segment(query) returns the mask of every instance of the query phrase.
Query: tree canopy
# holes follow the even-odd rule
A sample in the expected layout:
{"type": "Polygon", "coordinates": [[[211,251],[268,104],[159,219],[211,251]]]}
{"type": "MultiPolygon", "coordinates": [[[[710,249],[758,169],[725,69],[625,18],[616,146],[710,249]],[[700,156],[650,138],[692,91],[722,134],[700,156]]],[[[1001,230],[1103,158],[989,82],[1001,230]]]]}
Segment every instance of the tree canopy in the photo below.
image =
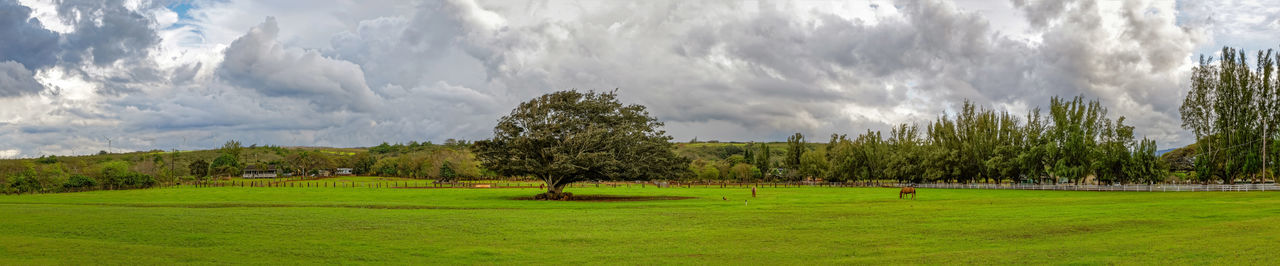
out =
{"type": "Polygon", "coordinates": [[[548,184],[548,193],[538,195],[542,198],[557,199],[571,198],[571,194],[563,193],[563,188],[571,183],[589,180],[644,180],[678,178],[689,174],[688,168],[689,160],[674,153],[671,138],[661,128],[664,124],[651,117],[642,105],[625,105],[619,102],[615,92],[582,92],[571,90],[546,94],[520,104],[510,114],[499,119],[492,139],[476,141],[473,147],[477,157],[487,169],[509,176],[532,176],[548,184]]]}
{"type": "Polygon", "coordinates": [[[1197,138],[1195,154],[1191,155],[1197,180],[1203,182],[1218,180],[1225,183],[1232,183],[1239,179],[1251,179],[1255,181],[1266,179],[1267,167],[1274,171],[1280,171],[1276,160],[1279,154],[1274,147],[1274,140],[1280,137],[1276,129],[1280,120],[1280,93],[1276,93],[1280,78],[1276,73],[1275,55],[1270,51],[1258,51],[1252,70],[1245,51],[1224,47],[1215,64],[1212,59],[1201,56],[1199,63],[1192,71],[1190,86],[1180,109],[1183,128],[1192,131],[1197,138]]]}

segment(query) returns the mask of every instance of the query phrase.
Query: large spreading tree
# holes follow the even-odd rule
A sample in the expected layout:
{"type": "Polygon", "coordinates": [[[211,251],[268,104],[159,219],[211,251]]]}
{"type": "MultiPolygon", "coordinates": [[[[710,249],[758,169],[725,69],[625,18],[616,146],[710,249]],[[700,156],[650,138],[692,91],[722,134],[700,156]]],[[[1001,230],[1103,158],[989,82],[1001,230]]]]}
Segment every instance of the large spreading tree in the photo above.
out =
{"type": "Polygon", "coordinates": [[[475,142],[474,149],[483,166],[500,174],[515,176],[532,176],[546,183],[549,191],[536,197],[542,199],[570,199],[572,195],[563,191],[564,187],[575,182],[591,180],[637,180],[674,179],[688,174],[689,159],[674,154],[671,138],[660,128],[664,125],[649,114],[643,105],[622,105],[614,92],[581,92],[570,90],[546,94],[522,103],[509,114],[499,120],[492,139],[475,142]]]}

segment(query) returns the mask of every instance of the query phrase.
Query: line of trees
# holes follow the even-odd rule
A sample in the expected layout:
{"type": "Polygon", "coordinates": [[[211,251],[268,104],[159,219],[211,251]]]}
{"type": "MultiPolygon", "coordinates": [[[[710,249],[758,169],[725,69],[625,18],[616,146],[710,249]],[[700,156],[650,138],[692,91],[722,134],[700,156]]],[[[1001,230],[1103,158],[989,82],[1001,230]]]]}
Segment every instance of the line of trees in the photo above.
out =
{"type": "Polygon", "coordinates": [[[0,160],[0,193],[67,192],[107,189],[145,188],[158,184],[171,184],[176,182],[238,177],[247,166],[274,167],[291,176],[307,176],[341,167],[352,168],[354,174],[435,179],[441,181],[497,175],[481,169],[468,141],[450,139],[441,144],[411,142],[407,144],[382,144],[365,151],[310,149],[302,148],[288,149],[276,146],[242,145],[239,141],[231,140],[215,150],[185,152],[156,150],[141,152],[84,156],[49,156],[31,159],[0,160]]]}
{"type": "Polygon", "coordinates": [[[362,153],[357,155],[356,167],[352,170],[358,174],[415,178],[427,178],[434,179],[440,182],[447,182],[464,177],[470,178],[495,175],[482,170],[473,152],[472,153],[467,145],[456,146],[444,145],[416,151],[394,155],[385,155],[378,159],[375,154],[366,154],[362,153]]]}
{"type": "Polygon", "coordinates": [[[133,170],[136,166],[125,161],[114,160],[86,166],[65,164],[57,160],[27,160],[21,161],[13,160],[0,165],[0,172],[8,173],[0,177],[0,193],[67,192],[71,192],[104,189],[130,189],[151,187],[158,183],[153,175],[143,173],[133,170]]]}
{"type": "Polygon", "coordinates": [[[967,101],[955,116],[941,115],[922,132],[915,124],[902,124],[892,129],[886,139],[878,131],[868,131],[852,139],[842,135],[833,135],[828,147],[828,159],[832,171],[824,177],[833,181],[894,180],[902,182],[986,182],[991,183],[1014,182],[1052,183],[1069,182],[1079,184],[1091,178],[1099,184],[1151,183],[1164,181],[1168,169],[1155,155],[1155,142],[1145,138],[1135,142],[1132,126],[1124,125],[1125,117],[1112,120],[1106,118],[1106,109],[1096,100],[1088,101],[1079,96],[1071,99],[1051,98],[1049,117],[1042,116],[1039,108],[1033,109],[1022,119],[1008,112],[981,108],[967,101]]]}
{"type": "Polygon", "coordinates": [[[1043,115],[1038,107],[1024,116],[978,107],[967,100],[956,115],[942,115],[924,127],[913,124],[901,124],[891,129],[887,135],[870,130],[856,136],[833,134],[825,147],[818,149],[804,142],[804,136],[798,133],[789,137],[781,160],[771,160],[770,145],[763,143],[746,144],[740,155],[728,155],[722,162],[694,160],[689,167],[697,180],[750,180],[793,181],[821,179],[832,182],[864,182],[886,180],[905,182],[975,182],[1082,183],[1087,181],[1103,184],[1155,183],[1165,181],[1169,174],[1167,165],[1156,156],[1156,143],[1148,139],[1135,139],[1134,128],[1126,124],[1124,116],[1113,120],[1107,118],[1107,112],[1097,100],[1088,101],[1082,97],[1067,99],[1054,97],[1051,101],[1048,115],[1043,115]]]}
{"type": "MultiPolygon", "coordinates": [[[[385,143],[369,148],[367,152],[358,152],[347,154],[304,149],[284,150],[276,154],[283,158],[273,160],[252,162],[261,166],[273,166],[295,176],[306,176],[318,174],[323,170],[331,170],[338,167],[351,168],[353,173],[359,175],[372,175],[394,177],[423,178],[432,178],[443,181],[447,181],[461,177],[478,177],[484,175],[469,149],[470,143],[464,140],[449,139],[443,144],[438,145],[427,142],[420,143],[415,141],[405,144],[391,144],[385,143]]],[[[201,160],[193,161],[189,167],[192,175],[198,177],[214,176],[219,177],[238,176],[244,167],[251,163],[243,163],[242,148],[239,142],[232,140],[223,145],[218,151],[219,155],[212,163],[201,160]]]]}
{"type": "Polygon", "coordinates": [[[1280,77],[1277,73],[1276,57],[1271,50],[1258,51],[1252,69],[1245,51],[1224,46],[1217,61],[1202,55],[1197,66],[1193,69],[1190,89],[1186,95],[1180,110],[1183,122],[1182,127],[1193,132],[1196,137],[1196,151],[1192,156],[1194,171],[1193,178],[1202,182],[1217,181],[1225,183],[1233,183],[1239,180],[1259,181],[1274,177],[1267,172],[1280,172],[1280,143],[1275,129],[1280,121],[1280,92],[1277,87],[1280,77]]]}

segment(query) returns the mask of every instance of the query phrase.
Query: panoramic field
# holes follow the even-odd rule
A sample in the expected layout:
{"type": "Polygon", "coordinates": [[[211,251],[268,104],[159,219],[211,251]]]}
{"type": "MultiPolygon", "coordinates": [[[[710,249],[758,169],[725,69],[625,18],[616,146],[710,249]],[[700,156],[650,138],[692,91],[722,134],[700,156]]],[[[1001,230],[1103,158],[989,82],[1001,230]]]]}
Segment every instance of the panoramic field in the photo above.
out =
{"type": "Polygon", "coordinates": [[[560,202],[512,200],[539,192],[534,189],[209,188],[186,187],[0,197],[0,265],[115,263],[144,264],[198,263],[205,264],[456,263],[571,264],[606,262],[627,264],[684,263],[785,264],[844,263],[873,264],[932,263],[1006,264],[1011,263],[1116,263],[1157,264],[1274,262],[1280,246],[1280,192],[1192,193],[1093,192],[921,189],[918,200],[899,200],[895,189],[857,188],[762,188],[758,198],[751,198],[748,188],[649,188],[572,188],[577,195],[687,196],[694,199],[614,202],[560,202]]]}

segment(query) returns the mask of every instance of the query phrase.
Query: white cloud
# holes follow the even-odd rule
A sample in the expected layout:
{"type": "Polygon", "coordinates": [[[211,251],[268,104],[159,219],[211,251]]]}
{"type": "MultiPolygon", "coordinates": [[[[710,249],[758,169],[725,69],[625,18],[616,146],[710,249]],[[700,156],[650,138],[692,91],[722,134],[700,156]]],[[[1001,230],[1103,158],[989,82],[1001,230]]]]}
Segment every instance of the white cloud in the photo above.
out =
{"type": "Polygon", "coordinates": [[[20,150],[16,149],[8,149],[4,150],[0,150],[0,158],[14,158],[18,156],[21,152],[20,150]]]}
{"type": "Polygon", "coordinates": [[[16,96],[0,97],[0,143],[12,144],[14,156],[97,152],[110,137],[116,150],[209,148],[229,139],[262,144],[356,146],[398,141],[488,138],[495,120],[519,102],[556,89],[618,90],[625,101],[647,105],[677,139],[776,140],[797,131],[814,136],[888,129],[889,124],[929,120],[967,98],[982,105],[1020,112],[1047,104],[1050,95],[1100,97],[1115,116],[1121,115],[1164,147],[1189,143],[1189,135],[1180,129],[1177,111],[1193,54],[1224,45],[1259,46],[1280,30],[1269,4],[1152,1],[814,1],[792,2],[680,1],[596,2],[550,1],[368,1],[317,3],[310,1],[195,1],[184,15],[147,1],[21,1],[22,6],[0,4],[14,22],[0,32],[25,37],[0,40],[0,51],[19,49],[25,53],[0,53],[1,82],[37,82],[42,88],[21,87],[16,96]],[[102,22],[69,19],[59,10],[87,10],[118,15],[102,22]]]}
{"type": "Polygon", "coordinates": [[[346,110],[362,112],[371,110],[375,104],[376,98],[365,81],[364,74],[359,65],[346,61],[332,59],[324,56],[317,51],[285,47],[276,40],[279,29],[274,18],[268,17],[265,22],[253,28],[245,35],[233,41],[225,51],[225,58],[219,70],[222,78],[233,84],[252,89],[266,96],[309,99],[311,104],[321,107],[324,112],[346,110]]]}

